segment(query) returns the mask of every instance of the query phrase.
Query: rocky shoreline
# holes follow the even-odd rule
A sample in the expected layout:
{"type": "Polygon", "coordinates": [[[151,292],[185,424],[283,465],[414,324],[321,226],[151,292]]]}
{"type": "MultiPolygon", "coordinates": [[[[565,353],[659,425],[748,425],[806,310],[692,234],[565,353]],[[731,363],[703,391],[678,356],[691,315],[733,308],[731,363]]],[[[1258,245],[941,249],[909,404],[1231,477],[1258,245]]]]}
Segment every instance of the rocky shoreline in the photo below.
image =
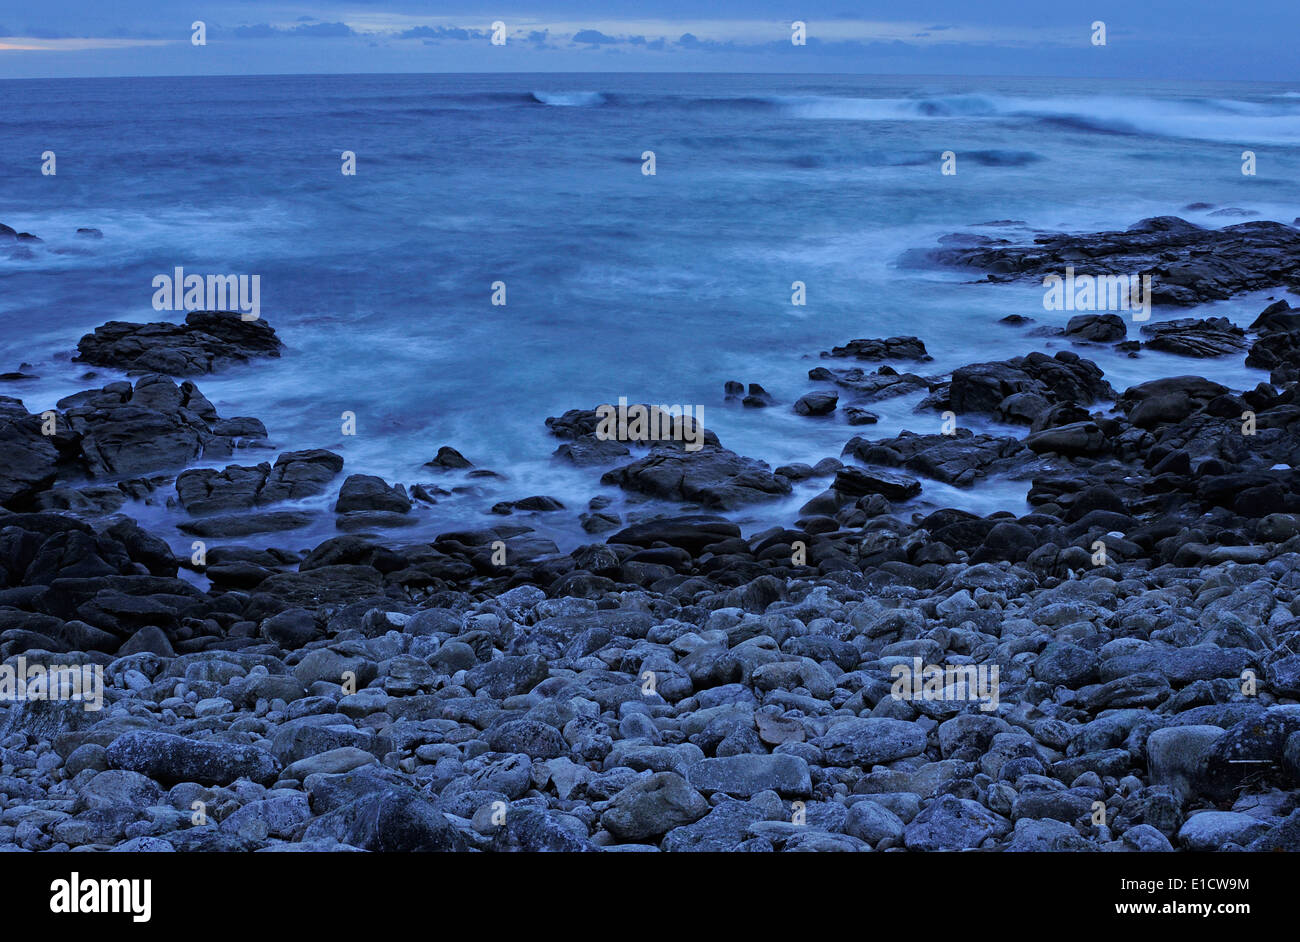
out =
{"type": "MultiPolygon", "coordinates": [[[[38,698],[0,704],[0,850],[1110,851],[1300,850],[1300,311],[1277,299],[1243,331],[1222,318],[1155,320],[1135,333],[1115,314],[1081,314],[1048,331],[1076,348],[1026,354],[929,376],[923,337],[857,338],[824,353],[805,396],[781,405],[756,384],[727,383],[726,395],[820,421],[835,413],[869,427],[871,402],[924,390],[915,434],[848,437],[841,455],[775,468],[732,451],[703,427],[693,451],[680,442],[602,438],[593,408],[546,419],[562,460],[633,496],[680,504],[680,514],[640,520],[594,497],[580,519],[593,540],[565,555],[528,525],[560,504],[544,494],[496,502],[482,522],[422,543],[400,538],[415,509],[490,473],[446,445],[408,485],[347,472],[343,457],[320,448],[269,455],[268,431],[256,417],[221,417],[195,381],[235,363],[279,356],[283,343],[269,324],[225,312],[190,312],[182,325],[108,323],[80,340],[76,362],[130,375],[32,414],[19,399],[0,396],[0,650],[4,663],[102,667],[103,710],[38,698]],[[1115,390],[1087,353],[1101,343],[1201,359],[1243,356],[1270,381],[1236,391],[1190,373],[1115,390]],[[1026,514],[909,509],[931,480],[965,488],[997,474],[1031,482],[1026,514]],[[786,496],[807,480],[826,483],[789,524],[745,534],[721,513],[786,496]],[[184,557],[121,511],[132,500],[173,508],[196,550],[184,557]],[[303,554],[273,544],[321,513],[333,513],[339,534],[303,554]],[[965,416],[1023,426],[1024,438],[962,429],[965,416]],[[934,687],[898,689],[898,676],[940,667],[934,687]],[[982,698],[954,688],[953,675],[993,677],[982,698]],[[225,469],[188,467],[228,457],[225,469]]],[[[1260,289],[1300,291],[1300,230],[1260,221],[1211,230],[1162,216],[1119,233],[1012,240],[958,233],[920,261],[983,270],[991,280],[1039,277],[1066,266],[1154,274],[1156,304],[1187,305],[1260,289]]]]}

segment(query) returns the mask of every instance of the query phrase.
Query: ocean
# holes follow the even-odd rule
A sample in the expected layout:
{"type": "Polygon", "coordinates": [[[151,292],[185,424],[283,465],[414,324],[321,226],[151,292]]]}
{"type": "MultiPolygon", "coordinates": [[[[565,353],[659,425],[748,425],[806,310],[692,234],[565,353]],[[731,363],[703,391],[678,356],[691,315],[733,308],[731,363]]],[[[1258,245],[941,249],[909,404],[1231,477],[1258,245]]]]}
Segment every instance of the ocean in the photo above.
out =
{"type": "MultiPolygon", "coordinates": [[[[895,366],[931,376],[971,362],[1071,347],[997,322],[1008,313],[1034,317],[1037,326],[1063,326],[1070,313],[1043,310],[1041,284],[973,284],[980,274],[900,267],[902,253],[993,220],[1019,220],[1032,229],[1088,231],[1126,227],[1147,216],[1175,214],[1207,226],[1300,217],[1300,85],[785,75],[514,74],[302,76],[5,81],[0,109],[0,222],[44,238],[31,259],[0,256],[0,372],[28,364],[39,379],[0,384],[33,412],[120,375],[70,362],[78,338],[108,320],[182,320],[183,313],[153,310],[153,277],[174,271],[260,275],[262,315],[286,343],[285,355],[194,379],[222,415],[263,419],[275,449],[242,451],[232,463],[253,464],[289,450],[323,447],[344,455],[346,473],[376,473],[391,482],[463,485],[392,537],[403,540],[502,522],[486,511],[496,502],[545,493],[564,502],[565,512],[516,517],[567,548],[590,540],[576,518],[597,493],[623,500],[594,470],[558,463],[545,417],[620,399],[696,406],[727,448],[775,465],[839,455],[849,437],[938,431],[938,414],[914,412],[920,394],[876,403],[877,426],[793,414],[820,352],[855,338],[919,335],[935,361],[895,366]],[[420,468],[446,443],[502,478],[449,479],[420,468]],[[762,384],[778,404],[753,410],[723,400],[727,380],[762,384]],[[1242,175],[1243,150],[1256,152],[1257,175],[1242,175]],[[793,281],[806,284],[807,305],[791,304],[793,281]],[[41,174],[43,152],[56,153],[57,175],[41,174]],[[956,154],[956,175],[941,174],[942,152],[956,154]],[[341,174],[343,151],[356,154],[356,175],[341,174]],[[103,240],[76,239],[77,227],[100,228],[103,240]],[[356,414],[356,435],[342,434],[342,413],[356,414]],[[506,304],[492,304],[494,282],[506,283],[506,304]],[[654,151],[655,175],[643,174],[645,151],[654,151]]],[[[1080,353],[1097,361],[1117,390],[1155,377],[1193,373],[1241,389],[1268,378],[1234,357],[1210,362],[1145,351],[1135,358],[1096,346],[1080,353]]],[[[927,481],[918,505],[1024,512],[1028,481],[990,480],[966,491],[927,481]]],[[[791,497],[731,513],[748,531],[796,519],[798,507],[827,484],[803,481],[791,497]]],[[[1262,294],[1189,309],[1157,309],[1154,318],[1221,315],[1245,326],[1266,303],[1262,294]]],[[[317,530],[248,539],[255,544],[307,548],[335,533],[326,514],[317,530]]],[[[188,545],[162,504],[125,510],[181,547],[188,545]]],[[[976,431],[1001,427],[962,419],[976,431]]]]}

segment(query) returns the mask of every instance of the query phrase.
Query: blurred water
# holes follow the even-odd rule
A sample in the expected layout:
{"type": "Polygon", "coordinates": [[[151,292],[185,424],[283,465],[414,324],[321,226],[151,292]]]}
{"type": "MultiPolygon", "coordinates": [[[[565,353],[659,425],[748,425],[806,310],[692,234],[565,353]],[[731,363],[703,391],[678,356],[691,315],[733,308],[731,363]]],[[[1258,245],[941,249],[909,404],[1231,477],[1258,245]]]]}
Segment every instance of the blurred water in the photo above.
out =
{"type": "MultiPolygon", "coordinates": [[[[969,284],[974,275],[899,269],[900,252],[986,220],[1020,219],[1032,227],[1081,231],[1125,227],[1145,216],[1174,213],[1210,226],[1243,221],[1181,208],[1198,200],[1288,222],[1300,214],[1300,101],[1293,86],[854,77],[589,75],[340,76],[6,81],[0,108],[0,221],[46,238],[33,260],[0,259],[0,371],[31,363],[40,380],[0,385],[34,411],[115,376],[67,362],[79,336],[108,320],[179,320],[182,315],[151,310],[152,277],[182,265],[188,272],[260,274],[263,314],[288,345],[284,356],[197,380],[222,414],[261,417],[280,450],[323,446],[344,454],[348,470],[408,483],[436,480],[420,468],[445,443],[504,475],[426,509],[404,538],[501,519],[483,515],[495,501],[543,493],[561,498],[572,512],[531,519],[570,544],[582,538],[573,521],[599,486],[599,471],[556,464],[545,417],[616,399],[696,404],[727,447],[774,464],[837,455],[850,436],[937,430],[938,416],[912,413],[918,395],[875,405],[881,424],[860,428],[791,414],[819,352],[853,338],[918,334],[936,359],[919,373],[1064,346],[995,322],[1009,312],[1060,325],[1070,314],[1043,311],[1041,286],[969,284]],[[722,402],[728,379],[762,383],[781,405],[757,411],[722,402]],[[1243,149],[1258,152],[1258,176],[1240,174],[1243,149]],[[957,152],[958,175],[940,175],[940,153],[957,152]],[[40,154],[57,153],[58,176],[40,175],[40,154]],[[492,282],[507,282],[507,306],[490,305],[492,282]],[[341,151],[357,153],[357,176],[341,175],[341,151]],[[790,305],[793,281],[807,283],[807,307],[790,305]],[[358,435],[342,436],[340,414],[356,412],[358,435]],[[101,228],[103,241],[74,239],[76,226],[101,228]],[[655,151],[657,175],[640,173],[644,150],[655,151]]],[[[1264,378],[1235,359],[1207,363],[1147,352],[1134,359],[1091,351],[1117,389],[1157,376],[1196,372],[1241,389],[1264,378]]],[[[989,482],[967,492],[927,483],[925,499],[977,510],[1022,509],[1027,482],[989,482]]],[[[737,514],[748,526],[783,521],[821,484],[809,483],[790,499],[737,514]]],[[[1263,295],[1195,310],[1248,323],[1264,305],[1263,295]]],[[[311,546],[315,533],[251,541],[311,546]]]]}

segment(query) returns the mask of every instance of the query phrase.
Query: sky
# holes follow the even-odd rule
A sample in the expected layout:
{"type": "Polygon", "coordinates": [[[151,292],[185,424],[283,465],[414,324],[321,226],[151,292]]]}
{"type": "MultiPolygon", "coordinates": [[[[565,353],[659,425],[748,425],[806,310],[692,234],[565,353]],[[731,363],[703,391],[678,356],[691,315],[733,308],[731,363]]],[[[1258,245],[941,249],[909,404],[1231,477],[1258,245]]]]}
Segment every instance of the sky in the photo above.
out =
{"type": "Polygon", "coordinates": [[[1295,49],[1300,36],[1300,0],[738,0],[450,0],[441,4],[415,0],[95,0],[0,0],[0,78],[392,72],[754,72],[1055,76],[1087,78],[1300,81],[1295,49]],[[504,46],[491,43],[493,23],[504,23],[504,46]],[[806,43],[792,43],[795,22],[805,23],[806,43]],[[1105,45],[1094,43],[1096,22],[1105,23],[1105,45]],[[206,44],[192,41],[201,21],[206,44]]]}

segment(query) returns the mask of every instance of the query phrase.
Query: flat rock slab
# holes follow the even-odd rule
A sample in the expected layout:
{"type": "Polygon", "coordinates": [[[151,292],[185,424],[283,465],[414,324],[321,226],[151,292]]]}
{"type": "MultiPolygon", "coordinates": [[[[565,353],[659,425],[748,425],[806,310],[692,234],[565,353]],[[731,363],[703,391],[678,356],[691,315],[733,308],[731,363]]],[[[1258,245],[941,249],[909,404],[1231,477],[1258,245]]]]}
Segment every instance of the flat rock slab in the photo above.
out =
{"type": "Polygon", "coordinates": [[[1143,219],[1126,230],[1086,234],[1054,233],[1040,235],[1030,244],[1013,244],[1008,240],[988,240],[975,245],[946,245],[942,248],[909,253],[903,259],[909,265],[974,268],[989,273],[989,280],[1040,279],[1049,274],[1064,275],[1066,266],[1074,267],[1079,275],[1113,275],[1151,274],[1152,303],[1187,306],[1211,300],[1223,300],[1239,293],[1285,285],[1293,291],[1300,291],[1300,230],[1278,222],[1254,221],[1209,230],[1172,215],[1143,219]]]}
{"type": "Polygon", "coordinates": [[[244,321],[236,312],[194,311],[187,314],[184,325],[157,322],[143,324],[113,321],[82,337],[78,343],[78,362],[128,371],[158,372],[176,376],[196,375],[214,372],[229,365],[246,362],[259,357],[279,357],[282,345],[269,324],[261,320],[244,321]]]}

